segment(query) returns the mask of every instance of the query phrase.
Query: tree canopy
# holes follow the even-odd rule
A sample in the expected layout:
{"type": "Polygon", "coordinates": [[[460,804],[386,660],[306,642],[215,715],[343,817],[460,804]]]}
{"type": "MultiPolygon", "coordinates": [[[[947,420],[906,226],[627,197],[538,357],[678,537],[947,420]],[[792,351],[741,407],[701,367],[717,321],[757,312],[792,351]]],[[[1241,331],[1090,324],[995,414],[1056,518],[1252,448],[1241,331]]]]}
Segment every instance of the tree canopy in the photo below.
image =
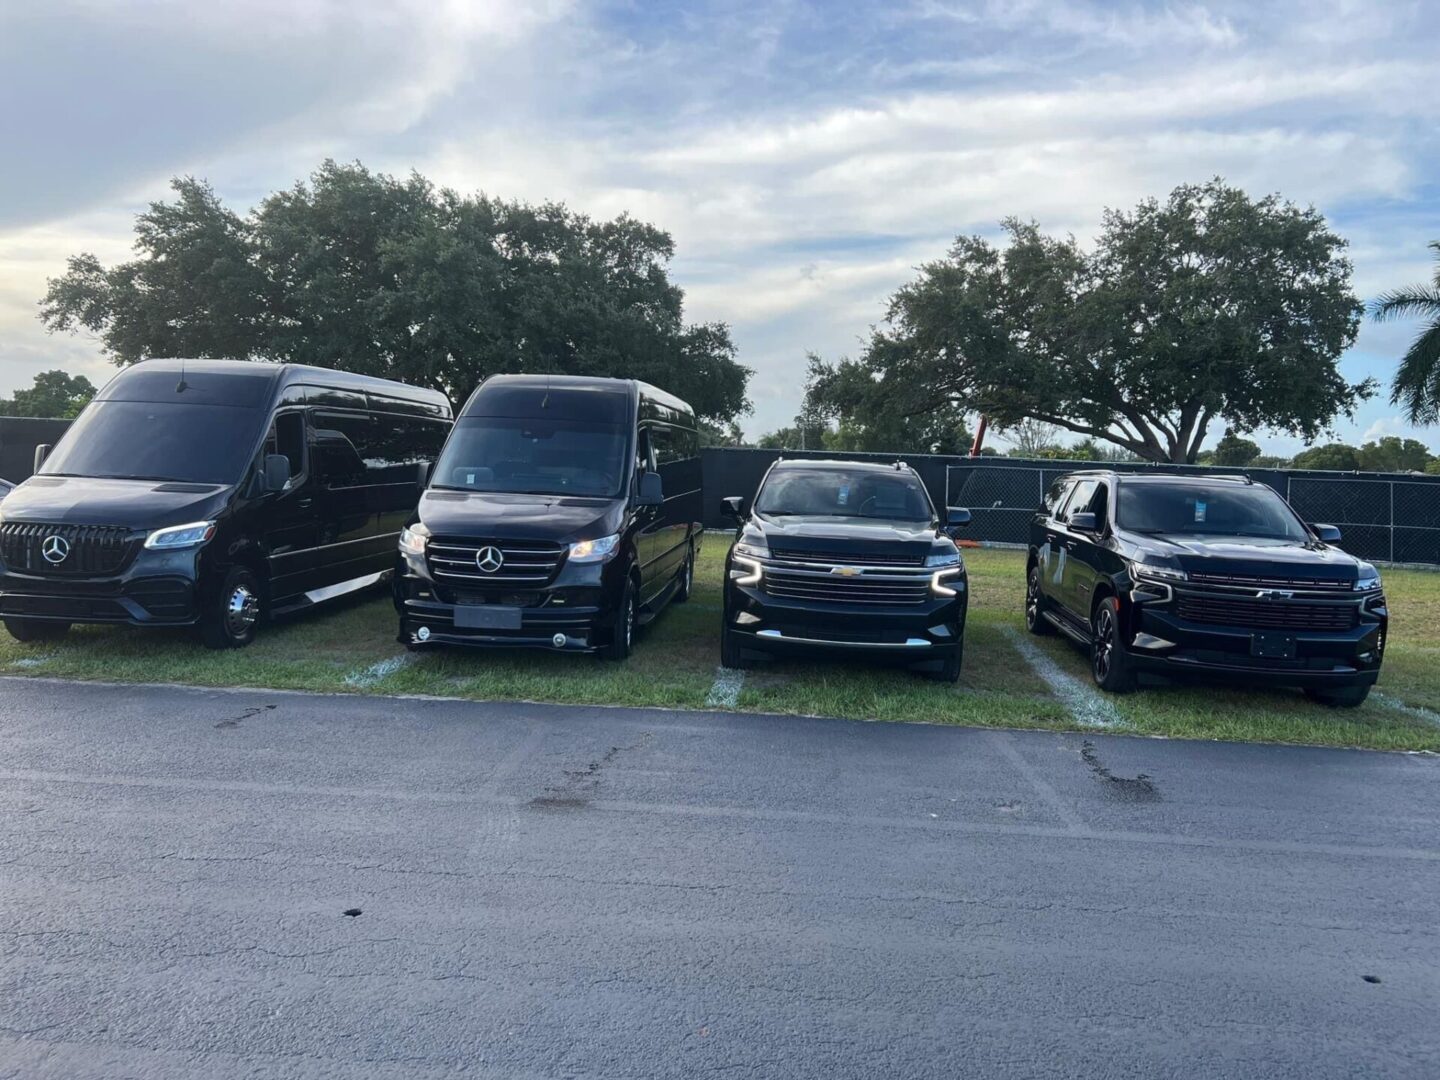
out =
{"type": "Polygon", "coordinates": [[[136,221],[137,259],[108,268],[90,253],[72,257],[41,303],[41,319],[51,331],[87,330],[99,334],[105,350],[119,365],[155,356],[227,357],[317,364],[430,386],[461,402],[484,377],[497,372],[556,373],[641,378],[689,400],[700,416],[723,426],[747,411],[748,369],[739,364],[726,323],[685,323],[682,292],[667,276],[675,245],[668,232],[625,215],[601,222],[554,203],[534,205],[438,189],[417,173],[402,179],[327,160],[308,181],[270,195],[244,217],[225,207],[207,183],[190,177],[173,180],[174,201],[153,203],[136,221]]]}
{"type": "Polygon", "coordinates": [[[11,398],[0,398],[0,416],[70,418],[76,417],[96,392],[96,387],[84,376],[73,376],[62,370],[57,369],[39,373],[35,376],[31,387],[17,390],[11,398]]]}
{"type": "Polygon", "coordinates": [[[1035,223],[1007,219],[1003,249],[980,236],[959,236],[945,258],[921,266],[918,278],[898,289],[860,359],[827,366],[833,378],[814,380],[830,406],[861,426],[968,410],[986,414],[1001,430],[1029,418],[1112,444],[1150,461],[1194,462],[1211,423],[1222,421],[1242,432],[1265,428],[1313,439],[1374,392],[1372,382],[1347,383],[1336,368],[1339,356],[1354,340],[1363,306],[1351,291],[1345,243],[1314,209],[1301,209],[1272,195],[1256,200],[1218,180],[1176,188],[1164,202],[1148,199],[1131,212],[1107,211],[1094,250],[1086,251],[1072,238],[1047,237],[1035,223]]]}

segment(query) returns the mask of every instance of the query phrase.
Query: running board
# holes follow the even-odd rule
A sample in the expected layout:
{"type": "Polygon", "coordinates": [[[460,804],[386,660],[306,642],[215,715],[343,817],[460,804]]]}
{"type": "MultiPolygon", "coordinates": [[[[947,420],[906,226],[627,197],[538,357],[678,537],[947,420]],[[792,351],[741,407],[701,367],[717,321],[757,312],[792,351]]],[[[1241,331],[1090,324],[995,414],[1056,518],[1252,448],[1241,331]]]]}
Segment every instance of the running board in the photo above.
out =
{"type": "Polygon", "coordinates": [[[1053,611],[1046,611],[1041,614],[1051,625],[1080,645],[1088,647],[1093,643],[1090,636],[1083,633],[1068,620],[1053,611]]]}
{"type": "Polygon", "coordinates": [[[368,588],[379,583],[389,575],[391,571],[382,571],[306,592],[304,597],[313,604],[321,603],[337,597],[368,588]]]}

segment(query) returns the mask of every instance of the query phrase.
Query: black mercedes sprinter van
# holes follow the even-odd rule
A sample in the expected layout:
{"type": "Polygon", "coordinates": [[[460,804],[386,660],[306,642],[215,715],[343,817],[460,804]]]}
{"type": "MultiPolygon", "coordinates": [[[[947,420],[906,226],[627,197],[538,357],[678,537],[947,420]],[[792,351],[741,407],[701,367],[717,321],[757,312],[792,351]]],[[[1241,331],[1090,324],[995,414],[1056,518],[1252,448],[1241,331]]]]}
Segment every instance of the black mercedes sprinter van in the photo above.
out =
{"type": "Polygon", "coordinates": [[[618,660],[628,655],[637,625],[647,623],[671,600],[687,599],[702,538],[701,468],[694,410],[676,397],[638,381],[581,377],[500,375],[484,381],[461,411],[414,517],[400,539],[400,567],[395,579],[400,641],[411,647],[444,643],[598,652],[618,660]]]}
{"type": "Polygon", "coordinates": [[[104,387],[52,450],[39,447],[37,472],[0,503],[0,616],[11,634],[22,642],[59,636],[73,623],[124,623],[145,626],[197,625],[205,644],[215,649],[246,645],[265,616],[291,612],[376,583],[393,569],[395,540],[418,499],[427,470],[450,431],[452,410],[443,394],[384,380],[312,367],[226,360],[150,360],[125,369],[104,387]]]}

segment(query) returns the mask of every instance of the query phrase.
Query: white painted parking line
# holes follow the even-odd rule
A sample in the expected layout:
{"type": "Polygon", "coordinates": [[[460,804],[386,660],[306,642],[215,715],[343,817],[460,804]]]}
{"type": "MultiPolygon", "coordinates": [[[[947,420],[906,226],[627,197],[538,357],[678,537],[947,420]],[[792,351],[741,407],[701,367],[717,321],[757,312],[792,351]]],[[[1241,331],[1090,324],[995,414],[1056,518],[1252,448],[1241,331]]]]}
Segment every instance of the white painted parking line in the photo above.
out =
{"type": "Polygon", "coordinates": [[[721,666],[716,669],[716,676],[705,702],[706,707],[714,708],[735,709],[738,704],[738,698],[744,682],[744,671],[721,666]]]}
{"type": "Polygon", "coordinates": [[[346,685],[362,689],[371,687],[387,677],[412,664],[417,658],[416,654],[409,652],[384,659],[364,669],[346,675],[344,681],[346,685]]]}
{"type": "Polygon", "coordinates": [[[1101,693],[1063,671],[1056,663],[1022,633],[1011,627],[1002,627],[1006,635],[1032,668],[1066,707],[1081,726],[1098,729],[1121,729],[1129,726],[1113,705],[1101,693]]]}
{"type": "Polygon", "coordinates": [[[1413,706],[1380,691],[1372,690],[1369,698],[1387,708],[1399,711],[1435,726],[1440,726],[1440,713],[1431,710],[1420,706],[1413,706]]]}

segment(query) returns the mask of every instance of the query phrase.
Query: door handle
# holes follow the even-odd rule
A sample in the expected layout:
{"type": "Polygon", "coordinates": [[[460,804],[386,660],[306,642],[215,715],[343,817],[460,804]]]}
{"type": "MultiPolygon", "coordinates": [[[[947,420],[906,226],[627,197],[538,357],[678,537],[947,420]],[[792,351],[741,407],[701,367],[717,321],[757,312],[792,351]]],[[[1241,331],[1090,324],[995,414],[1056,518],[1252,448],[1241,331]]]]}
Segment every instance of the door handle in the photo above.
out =
{"type": "Polygon", "coordinates": [[[310,507],[313,501],[311,497],[303,497],[297,501],[297,506],[302,509],[310,507]]]}

